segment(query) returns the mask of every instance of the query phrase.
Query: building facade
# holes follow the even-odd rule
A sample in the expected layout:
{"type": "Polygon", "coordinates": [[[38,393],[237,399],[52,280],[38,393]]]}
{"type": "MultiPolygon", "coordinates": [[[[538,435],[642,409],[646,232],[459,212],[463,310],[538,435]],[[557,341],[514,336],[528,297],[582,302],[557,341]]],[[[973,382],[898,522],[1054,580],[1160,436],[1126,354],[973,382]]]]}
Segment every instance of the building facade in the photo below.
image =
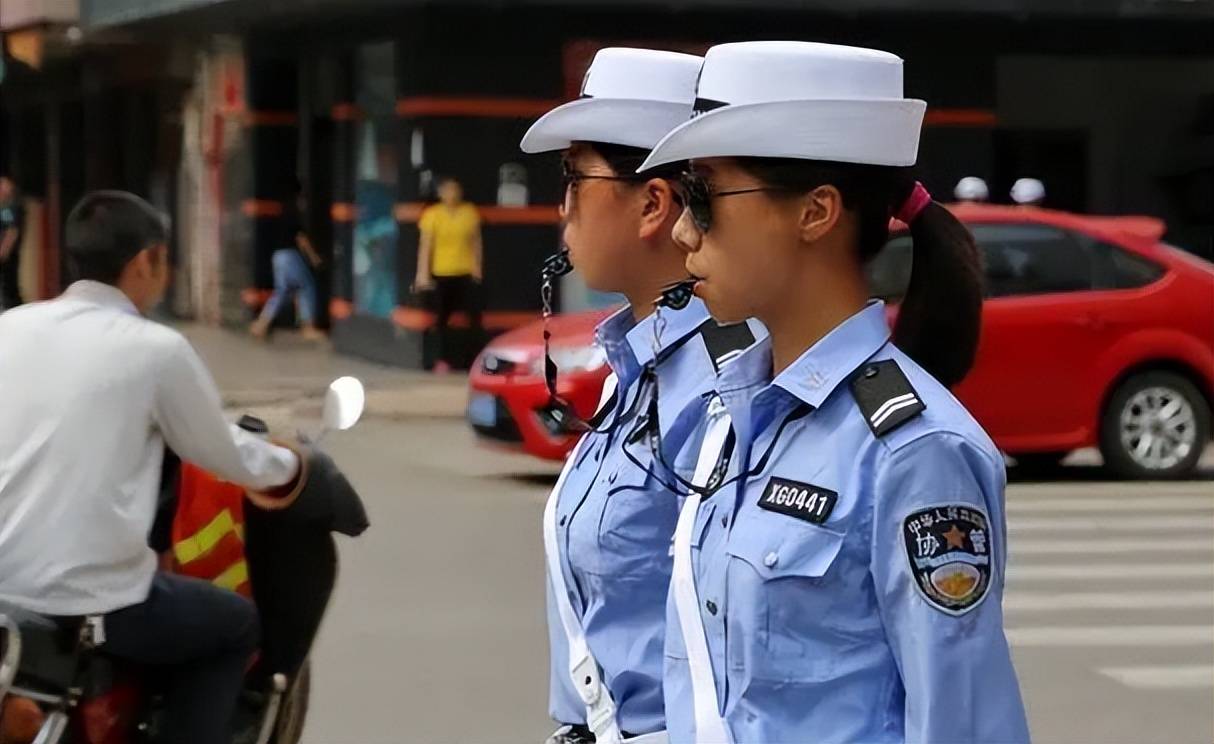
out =
{"type": "MultiPolygon", "coordinates": [[[[455,176],[481,210],[484,225],[486,325],[495,332],[537,317],[539,264],[558,247],[558,162],[554,156],[523,157],[516,145],[530,123],[547,109],[575,96],[594,51],[607,45],[639,45],[694,51],[725,41],[762,38],[802,39],[878,47],[905,57],[907,94],[930,102],[920,157],[921,178],[936,194],[948,194],[962,175],[982,175],[1002,202],[1015,178],[1032,175],[1046,182],[1049,207],[1087,212],[1153,214],[1167,219],[1172,241],[1210,257],[1214,250],[1214,3],[1203,0],[1113,0],[1075,4],[1047,0],[663,1],[442,2],[301,0],[82,0],[74,45],[24,79],[54,80],[58,103],[31,103],[27,88],[0,102],[13,172],[22,173],[28,139],[44,139],[47,153],[33,166],[43,172],[49,224],[82,188],[113,184],[162,193],[178,221],[178,311],[212,321],[243,322],[271,287],[270,256],[282,242],[281,219],[294,177],[302,181],[308,200],[309,229],[327,259],[321,273],[326,318],[338,349],[405,366],[426,366],[434,315],[411,290],[418,245],[417,219],[438,177],[455,176]],[[30,134],[40,115],[47,134],[30,134]]],[[[571,281],[562,288],[565,309],[601,302],[571,281]]]]}

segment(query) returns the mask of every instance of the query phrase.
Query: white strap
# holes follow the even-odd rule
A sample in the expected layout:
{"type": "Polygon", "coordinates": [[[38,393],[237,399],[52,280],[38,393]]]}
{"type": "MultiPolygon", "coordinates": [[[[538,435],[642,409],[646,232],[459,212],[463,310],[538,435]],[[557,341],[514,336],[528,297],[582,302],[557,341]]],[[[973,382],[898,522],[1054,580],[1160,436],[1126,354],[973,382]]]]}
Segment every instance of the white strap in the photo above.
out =
{"type": "MultiPolygon", "coordinates": [[[[691,542],[701,498],[697,491],[687,496],[681,511],[675,532],[672,583],[677,614],[689,662],[695,718],[695,741],[699,744],[730,744],[732,739],[721,716],[713,670],[701,617],[691,558],[691,542]]],[[[692,482],[699,486],[706,484],[718,463],[731,426],[731,418],[724,410],[719,398],[714,398],[709,408],[709,423],[692,482]]]]}
{"type": "Polygon", "coordinates": [[[656,732],[636,736],[624,740],[624,744],[669,744],[668,732],[664,730],[656,732]]]}
{"type": "MultiPolygon", "coordinates": [[[[666,730],[659,731],[623,739],[622,744],[669,744],[669,736],[666,730]]],[[[567,724],[555,731],[545,740],[545,744],[561,744],[575,739],[581,741],[578,736],[569,737],[572,726],[567,724]]]]}
{"type": "MultiPolygon", "coordinates": [[[[601,744],[618,744],[622,739],[616,718],[616,708],[608,690],[602,683],[601,671],[588,646],[579,616],[572,605],[563,570],[557,535],[556,520],[557,505],[567,477],[574,467],[591,436],[582,436],[568,458],[546,505],[543,522],[544,539],[548,573],[568,647],[570,679],[586,707],[586,724],[601,744]]],[[[612,373],[605,381],[599,407],[609,400],[617,385],[617,377],[612,373]]]]}

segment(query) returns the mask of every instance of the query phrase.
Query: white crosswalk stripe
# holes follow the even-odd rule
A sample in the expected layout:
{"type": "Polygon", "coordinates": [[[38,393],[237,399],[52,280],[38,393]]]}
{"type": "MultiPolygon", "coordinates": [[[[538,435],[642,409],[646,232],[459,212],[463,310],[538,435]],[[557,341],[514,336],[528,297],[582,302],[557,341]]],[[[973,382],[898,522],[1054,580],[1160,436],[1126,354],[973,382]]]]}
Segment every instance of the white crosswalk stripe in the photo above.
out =
{"type": "MultiPolygon", "coordinates": [[[[1165,579],[1214,577],[1214,562],[1180,563],[1090,563],[1066,565],[1053,564],[1041,565],[1024,565],[1015,563],[1014,559],[1007,571],[1007,580],[1012,582],[1030,579],[1050,581],[1109,579],[1165,579]]],[[[1013,557],[1016,550],[1013,546],[1013,557]]]]}
{"type": "Polygon", "coordinates": [[[1031,647],[1121,646],[1130,645],[1137,647],[1160,646],[1184,646],[1204,644],[1214,646],[1214,629],[1206,625],[1163,625],[1119,626],[1055,626],[1009,627],[1005,630],[1012,645],[1031,647]]]}
{"type": "Polygon", "coordinates": [[[1101,668],[1099,672],[1128,686],[1144,689],[1191,689],[1214,688],[1214,665],[1174,665],[1172,666],[1150,666],[1101,668]]]}
{"type": "Polygon", "coordinates": [[[1214,537],[1177,539],[1160,537],[1160,538],[1114,539],[1099,538],[1095,539],[1069,539],[1065,540],[1035,539],[1018,539],[1012,546],[1013,555],[1067,554],[1136,553],[1214,552],[1214,537]]]}
{"type": "Polygon", "coordinates": [[[1214,611],[1214,588],[1194,591],[1127,592],[1079,592],[1062,594],[1055,592],[1012,592],[1005,596],[1003,608],[1009,612],[1033,611],[1037,612],[1056,613],[1074,610],[1113,609],[1140,609],[1145,606],[1155,609],[1209,609],[1214,611]]]}
{"type": "Polygon", "coordinates": [[[1126,485],[1080,484],[1066,489],[1037,485],[1010,488],[1007,506],[1009,561],[1004,602],[1006,636],[1014,649],[1081,649],[1094,683],[1117,684],[1149,694],[1153,691],[1207,693],[1214,685],[1214,537],[1214,489],[1190,483],[1160,493],[1126,485]]]}
{"type": "Polygon", "coordinates": [[[1178,512],[1214,512],[1214,498],[1207,496],[1185,496],[1146,498],[1137,496],[1115,497],[1066,497],[1047,500],[1017,501],[1008,501],[1008,515],[1035,513],[1083,513],[1088,512],[1103,513],[1130,512],[1158,514],[1165,511],[1178,512]]]}
{"type": "Polygon", "coordinates": [[[1092,531],[1141,533],[1145,531],[1161,530],[1206,533],[1214,532],[1214,515],[1198,517],[1192,515],[1180,516],[1142,516],[1134,514],[1122,514],[1109,516],[1095,515],[1076,516],[1020,517],[1008,524],[1011,534],[1023,533],[1086,532],[1092,531]]]}

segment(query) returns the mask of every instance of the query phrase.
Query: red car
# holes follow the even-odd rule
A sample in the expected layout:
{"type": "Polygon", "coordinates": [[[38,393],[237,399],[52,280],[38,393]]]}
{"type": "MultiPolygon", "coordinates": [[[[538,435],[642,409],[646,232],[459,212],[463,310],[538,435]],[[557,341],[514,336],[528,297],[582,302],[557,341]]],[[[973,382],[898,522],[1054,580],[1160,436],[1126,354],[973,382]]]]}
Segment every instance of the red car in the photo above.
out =
{"type": "MultiPolygon", "coordinates": [[[[470,373],[470,395],[466,417],[483,441],[520,449],[541,458],[563,460],[576,441],[576,435],[570,433],[546,411],[550,398],[544,381],[543,322],[535,322],[498,336],[477,356],[470,373]]],[[[560,371],[557,386],[558,396],[570,403],[581,418],[592,417],[608,370],[604,353],[594,343],[594,328],[614,310],[610,309],[558,315],[550,319],[552,355],[560,371]]]]}
{"type": "MultiPolygon", "coordinates": [[[[1023,207],[955,205],[952,211],[970,227],[984,255],[987,289],[977,364],[955,392],[1002,449],[1026,466],[1052,465],[1074,449],[1098,445],[1109,468],[1125,478],[1178,477],[1193,470],[1210,438],[1211,405],[1214,400],[1214,265],[1161,242],[1163,223],[1146,217],[1095,217],[1023,207]]],[[[468,419],[484,437],[550,459],[562,459],[576,439],[540,411],[547,399],[542,376],[542,326],[538,322],[498,338],[482,354],[472,372],[468,419]]],[[[590,415],[608,368],[593,346],[593,327],[608,313],[596,311],[553,318],[554,344],[561,369],[561,391],[583,415],[590,415]]],[[[869,270],[874,295],[889,300],[891,320],[908,279],[912,245],[908,235],[896,233],[869,270]]]]}

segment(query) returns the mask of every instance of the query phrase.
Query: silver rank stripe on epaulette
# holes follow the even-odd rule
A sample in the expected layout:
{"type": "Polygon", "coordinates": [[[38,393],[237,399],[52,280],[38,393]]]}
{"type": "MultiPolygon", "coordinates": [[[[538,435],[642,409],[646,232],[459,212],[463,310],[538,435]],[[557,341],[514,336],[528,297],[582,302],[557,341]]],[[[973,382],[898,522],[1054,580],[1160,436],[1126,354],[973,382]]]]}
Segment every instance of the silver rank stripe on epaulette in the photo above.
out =
{"type": "Polygon", "coordinates": [[[926,407],[895,360],[883,360],[866,364],[852,380],[851,387],[860,411],[876,437],[883,436],[917,417],[926,407]]]}
{"type": "Polygon", "coordinates": [[[915,405],[919,403],[917,396],[913,393],[908,393],[890,399],[883,403],[870,418],[870,422],[873,428],[877,429],[891,416],[898,411],[915,405]]]}

